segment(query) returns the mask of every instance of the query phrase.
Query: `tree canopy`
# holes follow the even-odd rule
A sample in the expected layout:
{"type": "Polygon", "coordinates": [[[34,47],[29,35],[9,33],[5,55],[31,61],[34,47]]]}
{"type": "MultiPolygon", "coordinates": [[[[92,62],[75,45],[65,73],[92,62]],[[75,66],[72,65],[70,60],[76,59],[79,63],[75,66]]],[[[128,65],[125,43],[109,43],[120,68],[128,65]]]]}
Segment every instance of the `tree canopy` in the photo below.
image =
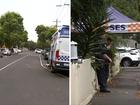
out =
{"type": "Polygon", "coordinates": [[[140,0],[107,0],[105,1],[111,3],[109,4],[116,8],[127,16],[136,21],[140,21],[140,0]]]}
{"type": "Polygon", "coordinates": [[[33,41],[28,41],[25,43],[25,47],[29,49],[30,50],[35,50],[37,48],[37,44],[33,41]]]}
{"type": "Polygon", "coordinates": [[[6,13],[0,17],[0,44],[1,46],[6,45],[6,47],[13,47],[17,46],[19,47],[22,42],[26,42],[28,38],[27,39],[27,34],[28,34],[26,30],[24,28],[23,23],[23,19],[20,15],[20,14],[13,12],[8,12],[6,13]]]}
{"type": "Polygon", "coordinates": [[[38,25],[35,30],[38,35],[38,39],[37,44],[39,48],[44,48],[42,49],[49,47],[50,47],[50,45],[51,37],[56,30],[56,28],[52,26],[53,27],[50,27],[42,25],[38,25]]]}
{"type": "Polygon", "coordinates": [[[96,53],[101,52],[99,51],[103,50],[102,48],[102,44],[104,44],[104,42],[102,36],[103,35],[105,34],[105,28],[106,30],[105,23],[109,21],[105,19],[107,19],[106,9],[108,5],[107,4],[105,1],[106,0],[73,0],[72,3],[71,9],[72,17],[72,28],[73,26],[72,35],[72,40],[78,42],[78,48],[80,56],[82,56],[84,58],[90,56],[88,55],[92,55],[92,56],[96,53]]]}

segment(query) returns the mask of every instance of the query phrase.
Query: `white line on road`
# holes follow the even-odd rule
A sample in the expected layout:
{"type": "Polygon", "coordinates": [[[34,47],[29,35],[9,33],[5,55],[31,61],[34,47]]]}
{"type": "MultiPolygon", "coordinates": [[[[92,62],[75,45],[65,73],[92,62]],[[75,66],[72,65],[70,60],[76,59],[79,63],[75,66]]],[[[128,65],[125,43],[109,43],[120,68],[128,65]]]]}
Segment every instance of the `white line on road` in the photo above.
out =
{"type": "Polygon", "coordinates": [[[40,61],[41,66],[47,70],[48,70],[48,68],[44,66],[41,59],[41,55],[39,55],[40,61]]]}
{"type": "Polygon", "coordinates": [[[18,59],[11,63],[10,63],[2,68],[0,70],[1,71],[6,68],[19,61],[23,59],[29,55],[27,55],[23,57],[18,59]]]}
{"type": "MultiPolygon", "coordinates": [[[[42,62],[41,55],[39,55],[40,61],[41,66],[48,71],[51,71],[46,67],[44,66],[42,62]]],[[[57,75],[64,78],[68,76],[61,75],[63,74],[55,73],[57,75]]]]}

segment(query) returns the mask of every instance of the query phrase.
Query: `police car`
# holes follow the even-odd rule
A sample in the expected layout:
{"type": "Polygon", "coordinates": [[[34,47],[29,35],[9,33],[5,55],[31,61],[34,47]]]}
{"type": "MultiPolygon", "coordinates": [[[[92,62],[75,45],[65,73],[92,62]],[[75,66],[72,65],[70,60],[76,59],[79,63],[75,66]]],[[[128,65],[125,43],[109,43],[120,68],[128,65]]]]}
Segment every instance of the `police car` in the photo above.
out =
{"type": "Polygon", "coordinates": [[[70,38],[69,31],[69,27],[68,25],[64,25],[52,35],[52,41],[50,49],[49,58],[49,65],[51,68],[51,72],[53,72],[53,73],[59,70],[69,70],[69,46],[70,38]]]}

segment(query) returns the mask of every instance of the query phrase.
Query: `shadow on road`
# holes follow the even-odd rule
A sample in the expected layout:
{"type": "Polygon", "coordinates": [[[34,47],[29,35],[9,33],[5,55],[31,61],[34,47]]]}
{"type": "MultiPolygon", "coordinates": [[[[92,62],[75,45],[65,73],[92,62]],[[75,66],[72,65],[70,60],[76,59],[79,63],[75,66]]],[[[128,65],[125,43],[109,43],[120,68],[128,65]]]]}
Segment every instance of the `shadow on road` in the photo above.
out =
{"type": "MultiPolygon", "coordinates": [[[[55,72],[54,74],[59,76],[62,77],[69,77],[69,70],[58,70],[56,74],[55,72]]],[[[47,60],[44,60],[43,56],[41,54],[41,59],[42,65],[48,69],[48,71],[52,72],[50,70],[49,71],[50,67],[46,66],[47,60]]]]}
{"type": "Polygon", "coordinates": [[[69,71],[58,71],[57,74],[59,74],[63,75],[67,77],[69,77],[69,71]]]}

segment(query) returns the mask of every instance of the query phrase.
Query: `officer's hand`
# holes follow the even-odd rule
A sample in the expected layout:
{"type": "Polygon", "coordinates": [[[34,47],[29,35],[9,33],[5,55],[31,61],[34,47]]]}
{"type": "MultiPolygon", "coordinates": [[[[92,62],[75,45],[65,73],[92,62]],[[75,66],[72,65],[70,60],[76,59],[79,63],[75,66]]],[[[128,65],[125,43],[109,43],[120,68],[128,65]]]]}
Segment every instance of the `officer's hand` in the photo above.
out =
{"type": "Polygon", "coordinates": [[[110,63],[114,62],[112,60],[112,59],[109,58],[110,63]]]}

